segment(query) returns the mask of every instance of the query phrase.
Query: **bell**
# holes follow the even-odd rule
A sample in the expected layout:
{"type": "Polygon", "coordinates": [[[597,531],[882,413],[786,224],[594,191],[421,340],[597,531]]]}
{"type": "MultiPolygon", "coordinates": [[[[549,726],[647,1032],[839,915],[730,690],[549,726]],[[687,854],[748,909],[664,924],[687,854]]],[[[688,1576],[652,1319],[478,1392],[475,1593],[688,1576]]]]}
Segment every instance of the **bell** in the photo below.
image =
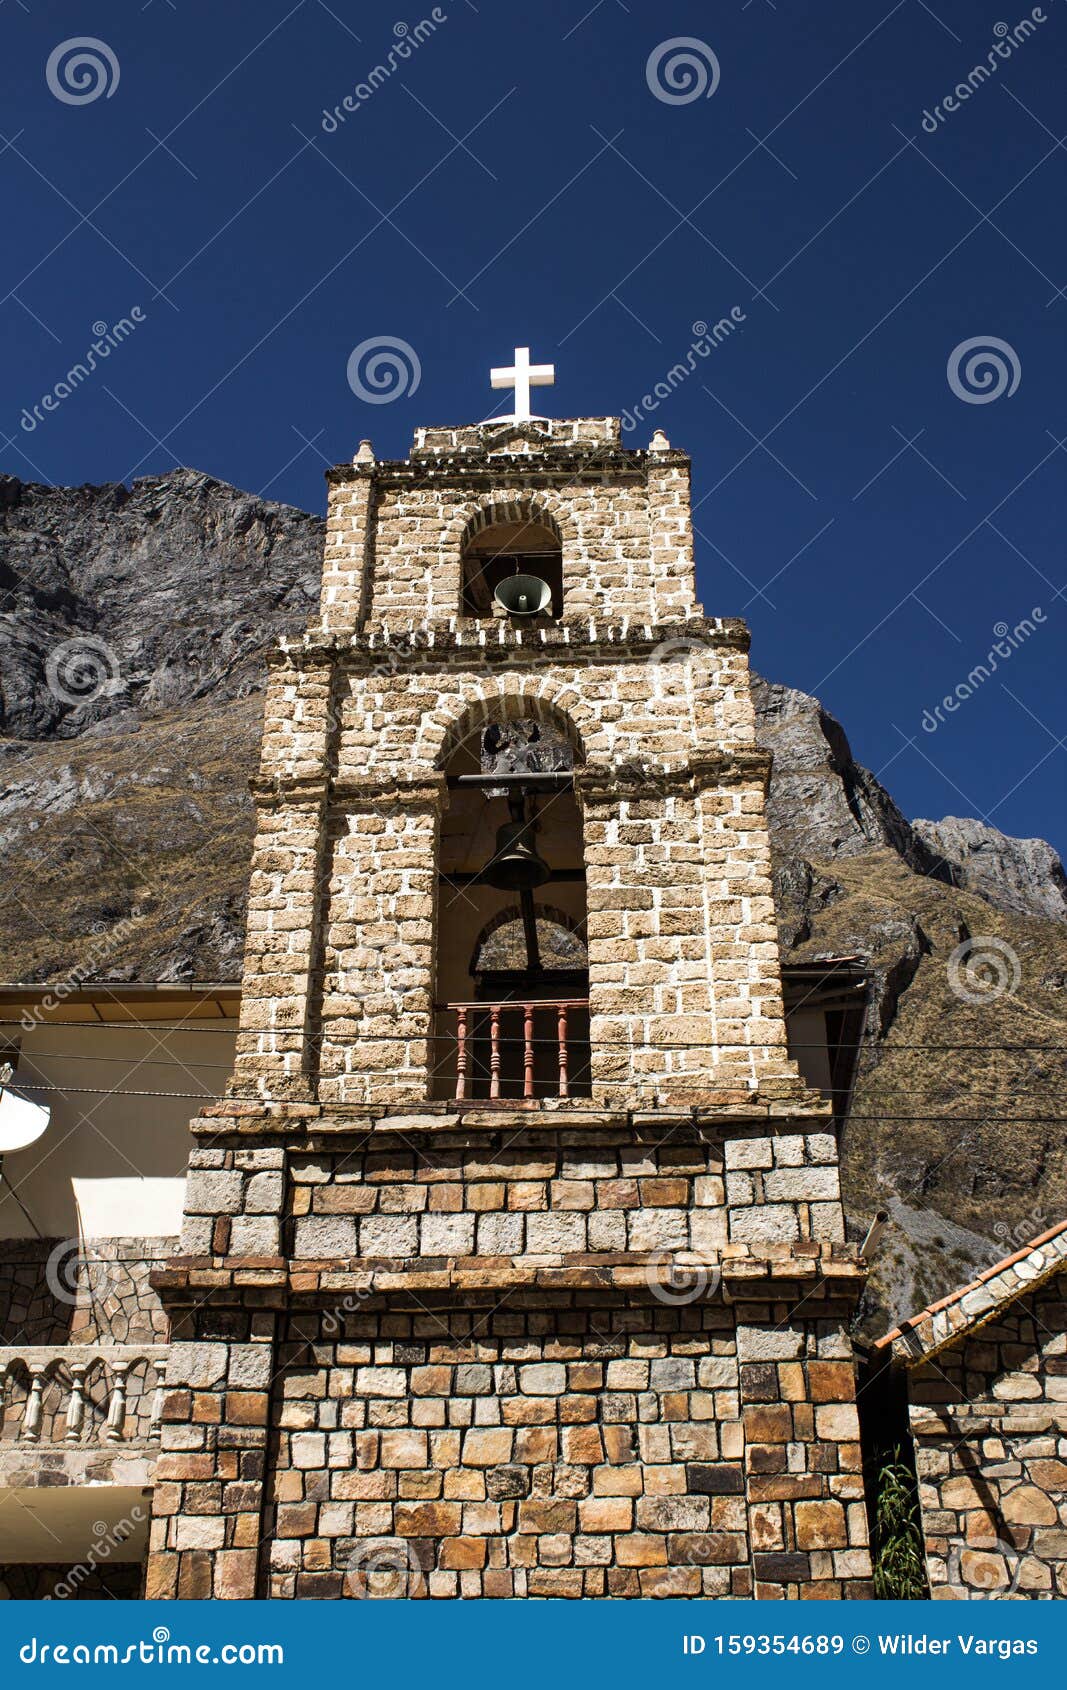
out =
{"type": "Polygon", "coordinates": [[[532,843],[532,827],[529,821],[511,821],[498,828],[494,856],[483,872],[482,878],[489,884],[501,890],[521,892],[540,886],[550,877],[551,869],[538,855],[532,843]]]}

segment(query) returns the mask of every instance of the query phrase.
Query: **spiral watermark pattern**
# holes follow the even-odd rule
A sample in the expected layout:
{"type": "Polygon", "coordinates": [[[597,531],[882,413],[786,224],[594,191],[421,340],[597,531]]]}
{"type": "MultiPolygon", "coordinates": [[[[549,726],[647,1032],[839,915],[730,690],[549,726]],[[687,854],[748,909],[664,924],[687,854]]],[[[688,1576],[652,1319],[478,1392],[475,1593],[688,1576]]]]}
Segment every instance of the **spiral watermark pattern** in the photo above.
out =
{"type": "Polygon", "coordinates": [[[675,37],[660,43],[650,54],[646,63],[646,82],[653,95],[664,104],[685,105],[703,98],[712,98],[720,82],[720,65],[715,53],[707,43],[697,37],[675,37]]]}
{"type": "Polygon", "coordinates": [[[46,65],[46,83],[53,96],[64,104],[80,106],[91,103],[102,97],[110,99],[116,91],[120,81],[120,66],[117,56],[109,45],[100,39],[91,37],[74,37],[63,41],[52,50],[46,65]]]}
{"type": "Polygon", "coordinates": [[[958,1600],[1010,1599],[1017,1593],[1023,1569],[1024,1557],[1013,1543],[997,1538],[988,1546],[972,1547],[962,1544],[953,1547],[945,1562],[945,1578],[934,1582],[934,1589],[945,1588],[958,1600]]]}
{"type": "Polygon", "coordinates": [[[45,1277],[49,1290],[57,1302],[73,1306],[84,1300],[94,1301],[106,1296],[112,1287],[115,1264],[84,1250],[80,1239],[65,1239],[54,1246],[46,1262],[45,1277]]]}
{"type": "Polygon", "coordinates": [[[651,1292],[657,1300],[669,1306],[687,1305],[716,1292],[721,1282],[721,1268],[694,1253],[663,1250],[650,1255],[645,1265],[645,1278],[651,1292]]]}
{"type": "Polygon", "coordinates": [[[647,659],[653,670],[653,691],[658,698],[671,693],[682,694],[687,690],[694,668],[710,665],[712,653],[709,645],[697,639],[682,637],[658,643],[647,659]]]}
{"type": "Polygon", "coordinates": [[[48,688],[57,699],[73,707],[83,705],[112,690],[120,675],[119,659],[107,644],[94,636],[78,636],[64,642],[50,652],[46,661],[45,671],[48,688]]]}
{"type": "Polygon", "coordinates": [[[350,388],[357,398],[372,404],[383,404],[414,395],[420,385],[422,372],[421,362],[413,347],[405,340],[391,336],[377,336],[366,339],[353,349],[347,364],[347,377],[350,388]]]}
{"type": "Polygon", "coordinates": [[[955,396],[969,404],[989,404],[1004,395],[1012,396],[1018,388],[1021,377],[1021,363],[1013,347],[1004,340],[992,335],[980,335],[959,343],[950,354],[947,365],[948,384],[955,396]]]}
{"type": "Polygon", "coordinates": [[[1019,957],[1008,943],[996,936],[978,935],[966,939],[952,953],[947,969],[950,986],[955,996],[968,1003],[983,1006],[993,1003],[1006,994],[1014,994],[1020,985],[1022,973],[1019,957]]]}
{"type": "Polygon", "coordinates": [[[345,1568],[345,1584],[349,1595],[359,1599],[405,1599],[421,1593],[424,1584],[422,1568],[413,1543],[401,1538],[378,1538],[361,1541],[350,1555],[345,1568]]]}

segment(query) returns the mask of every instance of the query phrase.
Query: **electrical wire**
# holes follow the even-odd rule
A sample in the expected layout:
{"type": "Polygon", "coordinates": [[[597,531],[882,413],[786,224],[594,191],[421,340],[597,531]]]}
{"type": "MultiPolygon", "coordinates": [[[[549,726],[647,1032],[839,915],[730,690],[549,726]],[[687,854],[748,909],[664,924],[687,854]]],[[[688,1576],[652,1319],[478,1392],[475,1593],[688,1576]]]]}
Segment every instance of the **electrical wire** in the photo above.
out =
{"type": "MultiPolygon", "coordinates": [[[[34,1029],[58,1027],[92,1031],[94,1035],[105,1031],[185,1034],[199,1036],[207,1032],[232,1038],[266,1036],[311,1042],[329,1040],[331,1033],[279,1027],[245,1027],[235,1021],[228,1027],[126,1022],[44,1021],[35,1024],[34,1029]]],[[[858,1040],[828,1040],[799,1043],[789,1040],[790,1051],[835,1049],[846,1050],[969,1052],[974,1051],[1027,1052],[1067,1055],[1067,1036],[1062,1044],[941,1043],[858,1040]]],[[[631,1040],[595,1040],[597,1049],[614,1048],[670,1051],[695,1049],[748,1050],[754,1046],[741,1042],[678,1041],[641,1040],[638,1048],[631,1040]]],[[[379,1032],[357,1035],[377,1043],[412,1043],[410,1035],[379,1032]]],[[[41,1052],[42,1056],[80,1060],[122,1060],[75,1053],[41,1052]]],[[[455,1040],[456,1033],[429,1033],[421,1036],[427,1041],[455,1040]]],[[[555,1047],[559,1042],[555,1036],[535,1035],[532,1043],[555,1047]]],[[[523,1010],[523,1000],[509,1000],[504,1009],[523,1010]]],[[[535,1000],[535,1008],[553,1009],[552,1000],[535,1000]]],[[[492,1004],[472,1006],[477,1014],[488,1013],[492,1004]]],[[[188,1066],[223,1066],[215,1063],[191,1061],[188,1066]]],[[[22,1026],[19,1021],[0,1021],[0,1026],[22,1026]]],[[[519,1034],[507,1035],[513,1041],[520,1038],[519,1034]]]]}

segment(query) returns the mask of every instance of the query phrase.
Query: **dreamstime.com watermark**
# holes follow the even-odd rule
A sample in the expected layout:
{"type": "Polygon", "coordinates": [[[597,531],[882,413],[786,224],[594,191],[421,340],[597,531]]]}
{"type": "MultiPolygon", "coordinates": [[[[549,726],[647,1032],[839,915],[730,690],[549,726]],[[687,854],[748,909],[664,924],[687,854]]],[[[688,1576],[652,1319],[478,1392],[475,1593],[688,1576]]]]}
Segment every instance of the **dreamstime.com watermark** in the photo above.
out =
{"type": "Polygon", "coordinates": [[[718,1290],[722,1280],[721,1267],[717,1262],[707,1260],[698,1252],[679,1250],[661,1250],[650,1255],[645,1264],[645,1279],[653,1296],[659,1301],[670,1306],[687,1306],[700,1299],[713,1297],[718,1290]]]}
{"type": "Polygon", "coordinates": [[[122,1547],[140,1526],[146,1522],[148,1515],[139,1505],[133,1505],[128,1515],[112,1525],[100,1520],[93,1523],[93,1540],[84,1560],[69,1570],[44,1600],[65,1600],[77,1595],[80,1588],[101,1565],[109,1561],[115,1549],[122,1547]]]}
{"type": "Polygon", "coordinates": [[[60,643],[49,652],[45,665],[45,676],[49,690],[58,701],[74,708],[93,702],[100,695],[122,688],[119,659],[106,642],[93,635],[78,635],[60,643]]]}
{"type": "Polygon", "coordinates": [[[47,1019],[52,1011],[63,1004],[87,980],[97,975],[101,963],[112,953],[122,947],[141,919],[140,914],[134,913],[117,922],[104,933],[96,936],[96,941],[83,962],[76,966],[65,979],[50,986],[38,1004],[24,1011],[20,1018],[19,1025],[22,1031],[28,1033],[47,1019]]]}
{"type": "Polygon", "coordinates": [[[383,404],[414,395],[420,385],[422,370],[419,356],[409,342],[399,337],[380,335],[366,339],[354,348],[348,359],[346,373],[349,386],[356,397],[369,404],[383,404]]]}
{"type": "Polygon", "coordinates": [[[82,1303],[95,1304],[103,1301],[115,1287],[119,1271],[119,1264],[102,1256],[91,1248],[86,1249],[81,1239],[63,1239],[53,1247],[46,1262],[45,1271],[46,1284],[56,1302],[74,1307],[82,1303]]]}
{"type": "Polygon", "coordinates": [[[24,407],[20,421],[21,428],[31,434],[45,419],[45,414],[53,413],[95,372],[99,365],[146,320],[146,314],[139,305],[131,307],[129,314],[110,326],[103,319],[92,323],[93,340],[87,352],[66,373],[32,408],[24,407]]]}
{"type": "Polygon", "coordinates": [[[994,1224],[993,1231],[996,1244],[991,1246],[993,1261],[999,1261],[1007,1254],[1011,1254],[1029,1245],[1031,1241],[1043,1235],[1053,1224],[1048,1215],[1040,1208],[1036,1208],[1014,1224],[1003,1221],[994,1224]]]}
{"type": "Polygon", "coordinates": [[[1018,354],[1009,342],[993,335],[979,335],[959,343],[950,353],[946,368],[948,384],[954,395],[965,403],[976,405],[990,404],[1003,396],[1011,397],[1017,390],[1021,377],[1021,364],[1018,354]]]}
{"type": "Polygon", "coordinates": [[[53,96],[62,103],[77,106],[89,104],[102,97],[110,99],[119,87],[120,67],[117,56],[107,43],[95,37],[75,37],[66,39],[53,49],[47,60],[45,74],[47,87],[53,96]]]}
{"type": "Polygon", "coordinates": [[[378,63],[333,110],[324,107],[320,126],[326,134],[335,134],[347,116],[360,110],[373,96],[436,31],[447,19],[447,14],[438,6],[434,6],[428,18],[424,18],[412,28],[402,20],[393,25],[394,43],[382,63],[378,63]]]}
{"type": "Polygon", "coordinates": [[[424,1588],[424,1573],[415,1544],[405,1538],[384,1537],[364,1539],[352,1552],[345,1566],[345,1584],[349,1595],[357,1599],[407,1599],[417,1596],[424,1588]]]}
{"type": "Polygon", "coordinates": [[[1035,34],[1038,27],[1048,20],[1041,6],[1035,6],[1028,15],[1012,28],[1004,22],[999,22],[993,26],[994,41],[984,61],[976,64],[964,79],[931,110],[925,108],[922,115],[922,128],[926,133],[935,134],[940,126],[965,103],[999,70],[1001,63],[1011,58],[1017,49],[1035,34]]]}
{"type": "Polygon", "coordinates": [[[645,66],[646,83],[651,93],[662,103],[673,105],[685,105],[704,98],[711,98],[717,90],[721,73],[718,58],[710,46],[700,38],[676,37],[661,42],[649,55],[645,66]]]}
{"type": "Polygon", "coordinates": [[[747,320],[745,311],[736,304],[727,315],[710,326],[700,318],[692,324],[694,338],[684,358],[669,369],[661,380],[657,381],[651,393],[645,393],[633,407],[623,411],[621,422],[623,431],[631,432],[639,422],[654,412],[696,371],[699,361],[707,358],[747,320]]]}
{"type": "Polygon", "coordinates": [[[284,1647],[279,1643],[255,1643],[189,1644],[172,1642],[170,1630],[163,1625],[153,1629],[151,1638],[123,1645],[95,1642],[53,1643],[39,1640],[34,1635],[19,1648],[19,1661],[26,1666],[143,1666],[235,1665],[278,1666],[284,1664],[284,1647]]]}
{"type": "Polygon", "coordinates": [[[1015,994],[1021,982],[1022,968],[1018,954],[1008,942],[994,935],[973,935],[961,942],[952,953],[947,966],[948,981],[953,994],[962,1001],[980,1007],[990,1005],[1006,994],[1015,994]]]}
{"type": "Polygon", "coordinates": [[[939,726],[946,725],[946,713],[952,716],[987,681],[996,673],[1000,662],[1006,662],[1048,618],[1042,607],[1034,607],[1030,614],[1012,628],[1005,622],[1001,621],[994,625],[995,642],[985,659],[974,666],[965,680],[961,681],[933,710],[925,709],[922,719],[923,730],[929,734],[937,733],[939,726]]]}

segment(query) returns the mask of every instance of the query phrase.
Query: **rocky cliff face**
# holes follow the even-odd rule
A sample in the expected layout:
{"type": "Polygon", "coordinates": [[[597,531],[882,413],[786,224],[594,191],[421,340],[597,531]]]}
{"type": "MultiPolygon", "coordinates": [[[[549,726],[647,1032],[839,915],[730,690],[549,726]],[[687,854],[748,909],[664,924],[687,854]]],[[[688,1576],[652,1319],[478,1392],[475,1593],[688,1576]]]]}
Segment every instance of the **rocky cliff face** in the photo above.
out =
{"type": "Polygon", "coordinates": [[[956,883],[974,891],[996,907],[1009,912],[1041,916],[1052,920],[1067,921],[1067,879],[1061,859],[1048,843],[1040,839],[1015,839],[978,820],[948,817],[939,822],[917,820],[913,825],[914,834],[951,870],[956,883]]]}
{"type": "Polygon", "coordinates": [[[0,475],[0,735],[23,740],[74,738],[106,721],[127,732],[135,722],[208,695],[227,701],[261,686],[263,644],[284,630],[303,626],[318,599],[323,525],[319,518],[239,492],[192,470],[181,470],[133,483],[56,490],[0,475]]]}
{"type": "MultiPolygon", "coordinates": [[[[123,487],[48,489],[0,477],[0,839],[5,871],[0,893],[0,978],[239,979],[252,815],[246,784],[257,764],[263,650],[278,634],[302,629],[317,597],[323,522],[183,470],[123,487]]],[[[876,1265],[863,1328],[873,1333],[1002,1256],[1067,1210],[1066,1089],[1062,1055],[1067,1029],[1067,960],[1062,867],[1044,842],[1013,841],[975,822],[909,823],[874,777],[854,760],[843,730],[813,698],[757,679],[758,736],[776,758],[769,803],[784,961],[857,954],[868,958],[872,1001],[843,1152],[851,1230],[858,1237],[876,1209],[889,1206],[894,1220],[876,1265]]]]}
{"type": "Polygon", "coordinates": [[[871,1335],[983,1270],[1067,1212],[1067,1164],[1061,1124],[1067,1113],[1067,954],[1059,859],[1044,842],[1010,840],[978,822],[908,823],[875,778],[855,762],[843,730],[814,698],[759,680],[755,687],[758,738],[776,756],[769,804],[783,962],[806,961],[829,955],[864,956],[871,986],[867,1026],[842,1153],[849,1232],[858,1239],[878,1208],[888,1208],[892,1219],[874,1266],[861,1329],[871,1335]]]}
{"type": "Polygon", "coordinates": [[[760,743],[774,754],[774,772],[767,813],[780,852],[791,857],[824,859],[853,856],[887,846],[918,871],[951,881],[954,876],[940,866],[938,857],[916,833],[877,779],[854,759],[844,730],[816,699],[786,686],[770,683],[753,674],[753,689],[760,743]]]}

